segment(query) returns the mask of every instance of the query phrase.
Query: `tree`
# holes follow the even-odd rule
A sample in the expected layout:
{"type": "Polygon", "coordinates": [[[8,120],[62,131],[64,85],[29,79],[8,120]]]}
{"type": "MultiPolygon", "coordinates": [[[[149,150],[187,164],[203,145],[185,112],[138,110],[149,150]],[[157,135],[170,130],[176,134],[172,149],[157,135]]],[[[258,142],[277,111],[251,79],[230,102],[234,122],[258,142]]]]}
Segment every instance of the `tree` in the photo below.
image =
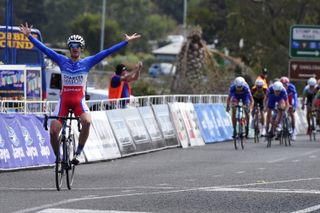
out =
{"type": "MultiPolygon", "coordinates": [[[[100,49],[100,31],[101,26],[100,25],[101,15],[97,14],[85,13],[74,20],[71,24],[71,28],[73,33],[83,35],[86,41],[86,49],[92,54],[97,53],[100,49]]],[[[105,26],[105,33],[104,48],[110,47],[115,44],[125,39],[125,35],[120,32],[119,27],[116,21],[111,19],[107,19],[105,26]]]]}

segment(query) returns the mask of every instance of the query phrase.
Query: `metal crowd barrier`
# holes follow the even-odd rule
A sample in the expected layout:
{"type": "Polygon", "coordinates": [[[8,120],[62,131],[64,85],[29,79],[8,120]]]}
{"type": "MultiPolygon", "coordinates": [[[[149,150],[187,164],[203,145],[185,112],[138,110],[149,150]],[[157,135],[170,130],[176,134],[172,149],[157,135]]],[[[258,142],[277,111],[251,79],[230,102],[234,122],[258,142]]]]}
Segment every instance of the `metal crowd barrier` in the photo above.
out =
{"type": "MultiPolygon", "coordinates": [[[[164,104],[176,102],[197,103],[226,103],[227,95],[218,94],[216,95],[167,95],[145,96],[138,96],[127,98],[118,99],[98,100],[90,100],[86,101],[86,102],[90,109],[90,111],[101,111],[129,107],[140,107],[154,105],[164,104]]],[[[28,101],[6,100],[2,100],[0,103],[0,113],[9,113],[32,114],[49,114],[53,112],[58,102],[59,101],[28,101]]]]}

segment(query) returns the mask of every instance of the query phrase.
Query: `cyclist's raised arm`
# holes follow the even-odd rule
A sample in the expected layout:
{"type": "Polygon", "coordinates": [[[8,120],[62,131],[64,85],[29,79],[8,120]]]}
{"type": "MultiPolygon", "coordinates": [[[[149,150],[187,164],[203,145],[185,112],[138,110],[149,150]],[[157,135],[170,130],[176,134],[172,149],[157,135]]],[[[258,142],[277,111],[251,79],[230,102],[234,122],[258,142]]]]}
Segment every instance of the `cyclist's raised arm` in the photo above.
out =
{"type": "Polygon", "coordinates": [[[61,57],[65,57],[57,53],[53,50],[47,47],[42,43],[38,40],[34,38],[31,34],[31,30],[33,26],[31,25],[29,28],[27,21],[24,26],[22,23],[20,26],[20,30],[30,41],[31,42],[39,49],[44,53],[51,59],[58,64],[60,56],[61,57]]]}
{"type": "Polygon", "coordinates": [[[107,49],[103,50],[95,55],[93,56],[88,57],[87,60],[89,60],[89,67],[92,67],[98,63],[111,54],[117,51],[128,44],[130,42],[139,39],[141,36],[139,34],[135,33],[133,35],[129,36],[126,34],[125,35],[126,39],[123,41],[107,49]]]}

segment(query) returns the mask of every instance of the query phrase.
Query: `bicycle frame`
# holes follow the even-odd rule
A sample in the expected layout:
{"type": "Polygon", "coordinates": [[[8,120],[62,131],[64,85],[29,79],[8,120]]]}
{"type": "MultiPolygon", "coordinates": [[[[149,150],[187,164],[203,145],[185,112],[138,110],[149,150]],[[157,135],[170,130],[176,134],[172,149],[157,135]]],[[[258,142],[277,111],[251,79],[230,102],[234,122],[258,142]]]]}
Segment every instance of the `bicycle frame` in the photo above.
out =
{"type": "Polygon", "coordinates": [[[80,124],[79,117],[72,117],[73,112],[69,109],[68,116],[64,117],[58,116],[49,116],[45,115],[45,119],[44,126],[47,131],[47,123],[48,119],[60,119],[62,122],[62,126],[61,133],[59,139],[59,143],[58,158],[56,161],[55,173],[56,187],[59,192],[61,189],[63,176],[66,174],[66,180],[68,189],[70,190],[73,183],[75,169],[75,165],[71,164],[71,158],[72,158],[71,154],[74,155],[75,151],[75,141],[74,137],[72,133],[72,120],[78,120],[78,129],[80,133],[80,124]]]}
{"type": "Polygon", "coordinates": [[[243,149],[244,149],[243,139],[244,137],[244,129],[245,119],[243,109],[243,105],[240,103],[236,105],[236,134],[234,138],[234,144],[236,151],[237,149],[237,143],[240,142],[242,150],[243,149]]]}

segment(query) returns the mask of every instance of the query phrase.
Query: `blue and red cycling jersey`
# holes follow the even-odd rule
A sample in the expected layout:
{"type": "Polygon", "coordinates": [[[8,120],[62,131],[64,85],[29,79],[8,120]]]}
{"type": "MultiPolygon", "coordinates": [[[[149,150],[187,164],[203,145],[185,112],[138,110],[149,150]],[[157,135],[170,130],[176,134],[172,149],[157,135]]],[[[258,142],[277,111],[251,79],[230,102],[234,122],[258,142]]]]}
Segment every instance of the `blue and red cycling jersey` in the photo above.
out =
{"type": "Polygon", "coordinates": [[[248,104],[250,103],[250,100],[252,96],[249,86],[246,84],[243,86],[241,90],[237,90],[235,85],[233,83],[229,89],[229,97],[233,100],[235,99],[239,101],[240,100],[242,100],[243,104],[247,105],[248,104]]]}
{"type": "Polygon", "coordinates": [[[290,106],[291,104],[294,110],[295,110],[297,106],[297,94],[295,85],[291,83],[289,83],[287,90],[286,89],[287,93],[290,106]]]}
{"type": "Polygon", "coordinates": [[[278,102],[279,103],[281,101],[286,101],[288,100],[288,96],[286,91],[284,87],[282,89],[279,94],[280,95],[275,95],[272,84],[267,91],[267,93],[266,95],[268,99],[267,107],[271,109],[273,109],[275,108],[275,104],[278,102]]]}
{"type": "Polygon", "coordinates": [[[85,90],[87,79],[88,74],[91,68],[102,60],[109,55],[117,51],[128,44],[128,41],[123,41],[115,45],[108,49],[104,50],[100,52],[95,55],[84,58],[74,62],[72,60],[65,56],[57,53],[53,50],[47,47],[41,42],[30,35],[28,38],[34,45],[44,53],[60,67],[61,73],[61,78],[62,86],[59,103],[56,109],[55,113],[59,116],[67,116],[69,108],[73,109],[75,115],[78,116],[85,112],[90,111],[85,102],[85,90]]]}

